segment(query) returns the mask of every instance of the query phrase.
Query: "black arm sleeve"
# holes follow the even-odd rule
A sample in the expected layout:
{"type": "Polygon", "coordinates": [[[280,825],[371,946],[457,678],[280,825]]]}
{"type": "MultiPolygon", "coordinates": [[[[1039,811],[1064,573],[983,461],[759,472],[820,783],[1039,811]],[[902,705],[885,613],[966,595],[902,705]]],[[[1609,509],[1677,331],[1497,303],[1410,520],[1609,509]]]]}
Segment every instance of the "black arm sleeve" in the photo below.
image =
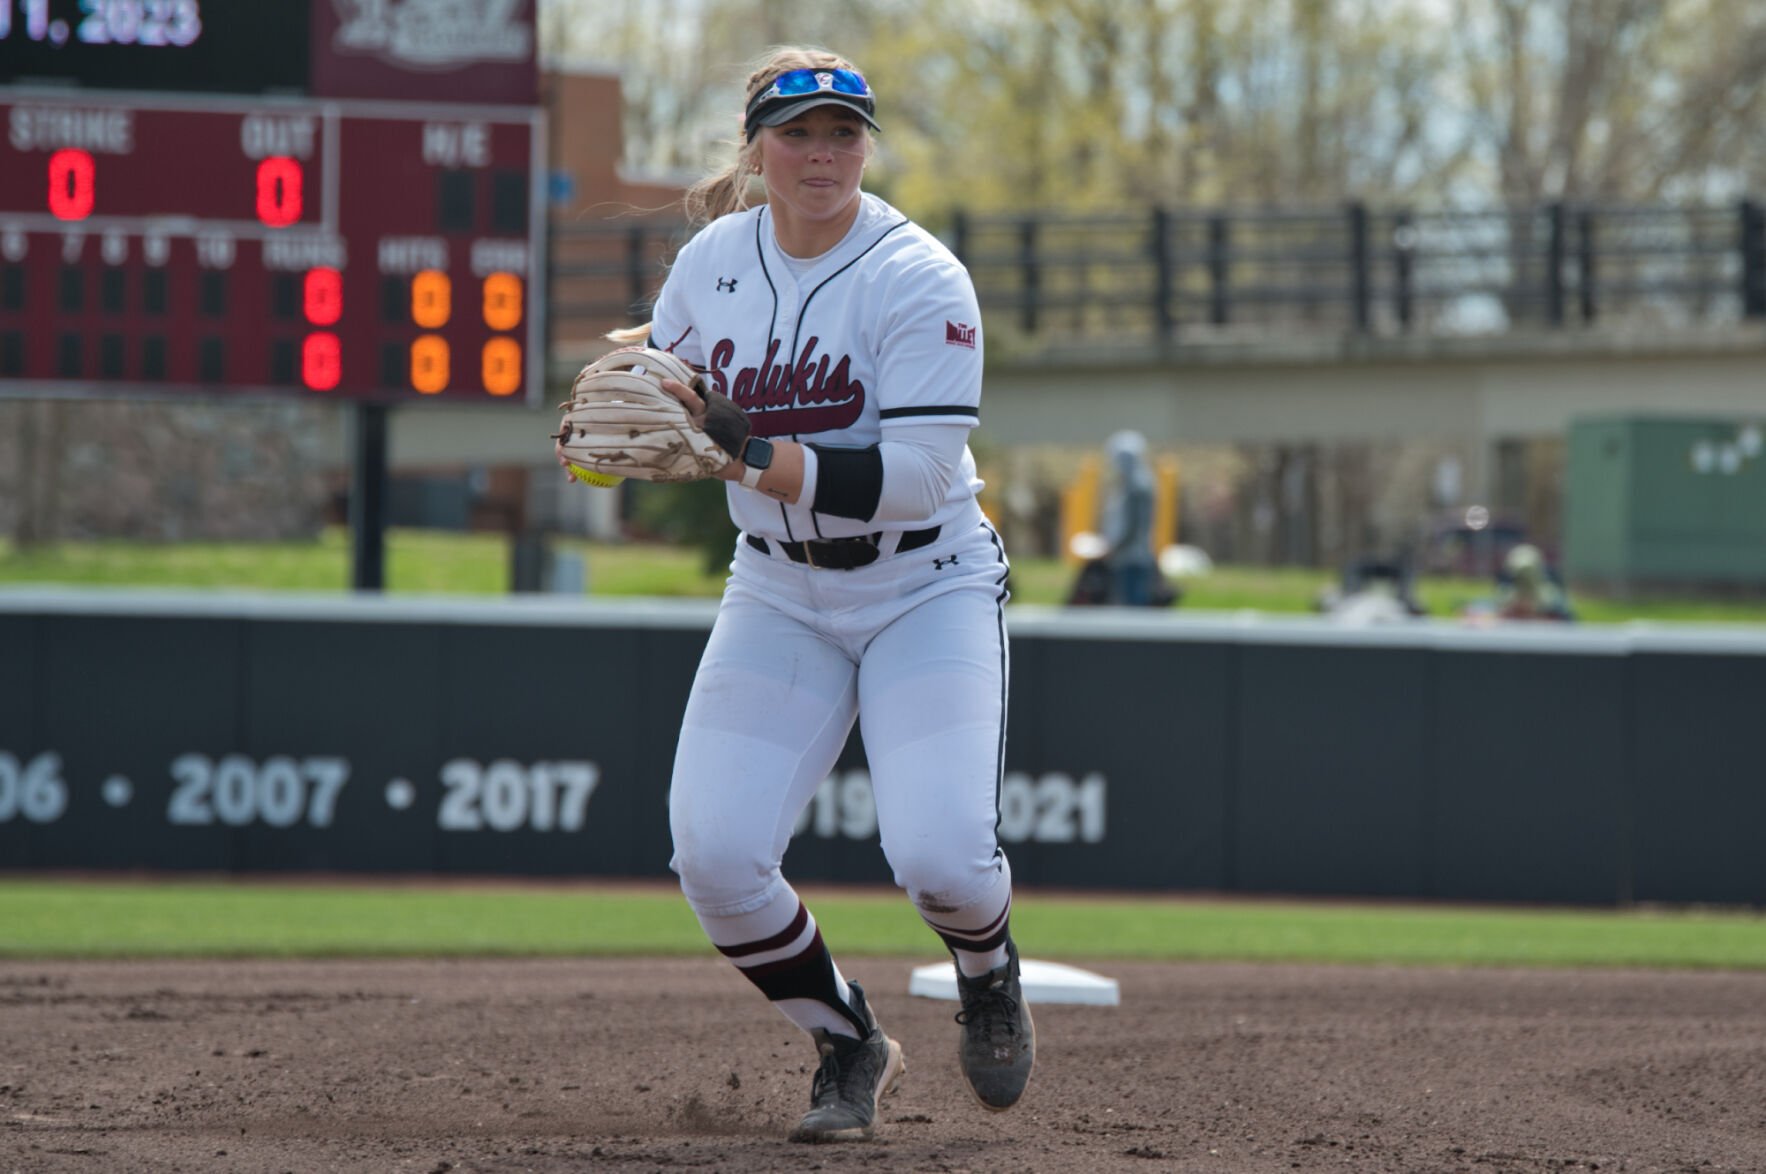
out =
{"type": "Polygon", "coordinates": [[[860,449],[826,447],[812,444],[818,461],[817,483],[812,508],[817,512],[864,521],[872,518],[876,513],[882,493],[883,463],[879,448],[875,445],[860,449]]]}

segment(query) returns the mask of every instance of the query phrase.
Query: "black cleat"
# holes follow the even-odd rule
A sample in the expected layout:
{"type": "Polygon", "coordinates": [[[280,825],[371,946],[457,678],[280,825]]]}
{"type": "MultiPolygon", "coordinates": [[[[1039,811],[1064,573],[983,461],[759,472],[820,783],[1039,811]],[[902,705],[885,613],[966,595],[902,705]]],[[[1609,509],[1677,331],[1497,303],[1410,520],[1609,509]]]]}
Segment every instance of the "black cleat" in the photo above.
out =
{"type": "Polygon", "coordinates": [[[849,981],[852,1005],[870,1025],[870,1034],[861,1040],[816,1029],[811,1032],[822,1060],[812,1083],[812,1107],[790,1135],[790,1141],[813,1143],[866,1140],[872,1137],[879,1098],[895,1089],[905,1069],[901,1046],[882,1032],[867,1004],[859,983],[849,981]]]}
{"type": "Polygon", "coordinates": [[[959,1040],[959,1064],[972,1094],[984,1108],[999,1112],[1010,1108],[1021,1098],[1034,1065],[1035,1035],[1033,1020],[1021,990],[1019,957],[1015,944],[1007,941],[1008,961],[997,969],[971,979],[957,972],[957,985],[963,1008],[954,1018],[964,1028],[959,1040]]]}

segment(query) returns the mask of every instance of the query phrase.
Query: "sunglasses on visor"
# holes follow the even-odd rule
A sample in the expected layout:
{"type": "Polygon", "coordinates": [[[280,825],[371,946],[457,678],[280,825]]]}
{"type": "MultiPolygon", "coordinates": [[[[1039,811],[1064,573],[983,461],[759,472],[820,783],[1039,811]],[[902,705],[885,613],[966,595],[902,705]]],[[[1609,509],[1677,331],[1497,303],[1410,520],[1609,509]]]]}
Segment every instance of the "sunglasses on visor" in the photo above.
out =
{"type": "Polygon", "coordinates": [[[745,115],[746,137],[752,142],[767,112],[818,104],[815,99],[820,95],[851,105],[874,128],[876,124],[873,117],[875,102],[871,90],[862,75],[850,69],[797,69],[780,74],[747,104],[745,115]]]}
{"type": "Polygon", "coordinates": [[[769,87],[756,96],[749,104],[750,110],[773,99],[795,97],[827,91],[873,101],[873,95],[864,78],[857,71],[846,69],[798,69],[785,72],[776,77],[769,87]]]}

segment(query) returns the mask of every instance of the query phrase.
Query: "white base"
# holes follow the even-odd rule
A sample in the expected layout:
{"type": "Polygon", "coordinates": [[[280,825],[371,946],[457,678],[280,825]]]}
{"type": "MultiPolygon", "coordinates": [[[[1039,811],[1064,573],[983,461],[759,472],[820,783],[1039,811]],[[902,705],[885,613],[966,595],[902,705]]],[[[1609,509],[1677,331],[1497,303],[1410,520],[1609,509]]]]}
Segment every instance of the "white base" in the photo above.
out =
{"type": "MultiPolygon", "coordinates": [[[[1025,997],[1030,1004],[1059,1003],[1115,1006],[1120,1004],[1119,984],[1116,980],[1069,965],[1030,959],[1020,959],[1020,978],[1025,997]]],[[[954,1001],[958,999],[954,965],[947,961],[917,967],[912,973],[909,986],[909,995],[954,1001]]]]}

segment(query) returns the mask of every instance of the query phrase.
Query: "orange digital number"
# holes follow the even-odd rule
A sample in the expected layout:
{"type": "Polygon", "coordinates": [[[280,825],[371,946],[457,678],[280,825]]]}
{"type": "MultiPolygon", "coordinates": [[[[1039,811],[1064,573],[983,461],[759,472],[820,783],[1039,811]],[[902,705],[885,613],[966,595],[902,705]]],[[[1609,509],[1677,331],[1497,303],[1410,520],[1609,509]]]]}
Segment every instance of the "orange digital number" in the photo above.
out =
{"type": "Polygon", "coordinates": [[[416,339],[411,345],[411,383],[414,389],[425,395],[437,394],[446,389],[449,381],[449,348],[446,340],[434,335],[424,335],[416,339]]]}
{"type": "Polygon", "coordinates": [[[496,272],[487,276],[483,283],[483,315],[485,323],[493,330],[504,331],[513,330],[519,324],[522,314],[522,283],[520,277],[504,272],[496,272]]]}
{"type": "Polygon", "coordinates": [[[508,396],[514,394],[521,382],[521,350],[517,342],[507,338],[493,338],[485,344],[482,354],[482,376],[486,391],[495,396],[508,396]]]}
{"type": "Polygon", "coordinates": [[[447,323],[451,315],[451,281],[445,274],[436,270],[430,269],[421,271],[414,275],[412,282],[412,318],[416,325],[425,329],[438,329],[447,323]]]}

